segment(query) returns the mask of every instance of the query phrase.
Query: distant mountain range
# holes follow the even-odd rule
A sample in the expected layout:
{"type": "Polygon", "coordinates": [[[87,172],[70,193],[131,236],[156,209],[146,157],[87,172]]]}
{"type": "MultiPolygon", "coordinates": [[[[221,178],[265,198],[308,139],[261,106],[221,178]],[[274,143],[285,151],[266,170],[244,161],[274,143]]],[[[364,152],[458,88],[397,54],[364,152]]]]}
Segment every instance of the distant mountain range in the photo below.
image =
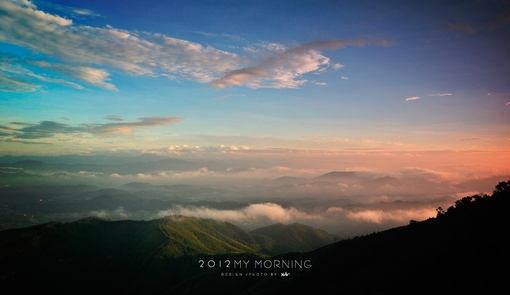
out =
{"type": "MultiPolygon", "coordinates": [[[[358,195],[376,190],[385,195],[422,194],[426,190],[439,194],[457,193],[460,189],[467,191],[486,191],[493,183],[507,179],[509,175],[494,176],[483,179],[471,180],[460,183],[453,183],[436,175],[424,172],[409,172],[396,176],[392,176],[360,171],[334,171],[313,177],[280,176],[274,179],[245,176],[254,170],[274,167],[267,163],[254,163],[195,160],[185,160],[154,155],[127,156],[123,157],[67,155],[69,156],[0,156],[0,185],[26,185],[43,184],[50,185],[89,184],[104,187],[119,187],[130,182],[148,183],[143,189],[148,189],[148,184],[156,185],[152,190],[163,185],[174,184],[203,185],[214,186],[219,184],[247,188],[256,187],[258,194],[271,195],[275,192],[281,195],[289,195],[306,198],[312,194],[331,197],[336,197],[339,190],[344,190],[352,195],[358,195]],[[206,171],[222,178],[208,178],[206,171]],[[197,172],[188,174],[189,178],[180,178],[188,172],[197,172]],[[199,175],[198,179],[189,175],[199,175]]],[[[124,188],[141,190],[141,186],[132,185],[124,188]]]]}
{"type": "Polygon", "coordinates": [[[74,155],[46,156],[32,156],[28,155],[18,156],[14,156],[8,155],[0,157],[0,163],[13,164],[17,162],[30,161],[36,161],[51,164],[63,164],[74,165],[78,164],[101,165],[113,165],[126,164],[143,163],[157,161],[169,158],[167,157],[149,154],[145,154],[138,156],[121,156],[99,155],[92,156],[74,155]]]}
{"type": "Polygon", "coordinates": [[[11,163],[0,163],[0,167],[9,167],[22,169],[37,172],[55,172],[53,173],[61,172],[77,173],[81,171],[86,171],[100,173],[105,173],[109,174],[116,173],[124,175],[142,173],[154,173],[164,171],[191,171],[199,169],[204,166],[200,164],[181,160],[165,158],[155,161],[133,162],[128,162],[124,161],[113,163],[110,160],[105,163],[96,163],[93,160],[93,164],[85,163],[68,164],[60,163],[49,163],[37,160],[22,160],[11,163]]]}

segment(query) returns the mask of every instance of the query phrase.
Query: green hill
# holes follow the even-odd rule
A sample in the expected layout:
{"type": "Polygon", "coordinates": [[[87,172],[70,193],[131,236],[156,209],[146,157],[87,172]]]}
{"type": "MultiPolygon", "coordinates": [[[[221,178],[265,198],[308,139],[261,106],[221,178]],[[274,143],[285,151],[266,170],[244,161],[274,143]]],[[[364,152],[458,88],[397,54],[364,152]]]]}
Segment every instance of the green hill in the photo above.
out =
{"type": "MultiPolygon", "coordinates": [[[[137,293],[149,285],[152,291],[161,291],[181,284],[193,277],[207,276],[209,270],[200,268],[200,261],[246,259],[266,259],[271,254],[307,249],[311,246],[306,242],[308,231],[293,232],[295,242],[293,246],[274,243],[273,237],[247,232],[232,224],[209,219],[203,219],[181,216],[173,216],[151,221],[112,221],[91,217],[68,223],[60,223],[54,222],[28,228],[0,231],[0,284],[9,287],[17,287],[20,293],[37,290],[47,290],[59,285],[55,293],[96,293],[101,284],[111,286],[101,290],[107,293],[118,289],[125,293],[137,293]]],[[[283,228],[308,228],[301,225],[294,224],[289,226],[278,225],[283,228]]],[[[329,237],[322,244],[312,243],[318,247],[326,244],[333,239],[329,237]]]]}
{"type": "Polygon", "coordinates": [[[258,253],[260,248],[250,234],[236,226],[229,223],[216,221],[211,219],[202,219],[180,216],[173,216],[162,219],[159,224],[161,231],[168,237],[168,241],[163,245],[158,253],[158,257],[168,257],[173,258],[183,256],[195,256],[201,254],[212,255],[230,253],[258,253]]]}
{"type": "Polygon", "coordinates": [[[339,237],[330,234],[322,230],[313,228],[302,224],[295,223],[288,225],[276,224],[261,228],[251,231],[251,233],[271,238],[263,244],[263,249],[267,252],[273,254],[278,254],[284,252],[298,251],[302,252],[311,251],[325,245],[335,242],[339,237]]]}

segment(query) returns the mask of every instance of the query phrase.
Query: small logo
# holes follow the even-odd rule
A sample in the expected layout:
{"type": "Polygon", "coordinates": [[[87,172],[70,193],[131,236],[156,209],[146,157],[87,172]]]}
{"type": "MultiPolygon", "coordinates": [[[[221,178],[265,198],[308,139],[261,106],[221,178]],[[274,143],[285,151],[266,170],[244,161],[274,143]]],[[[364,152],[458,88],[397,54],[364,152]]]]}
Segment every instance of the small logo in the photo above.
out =
{"type": "Polygon", "coordinates": [[[285,272],[280,274],[282,275],[280,276],[285,277],[287,277],[291,274],[286,272],[285,272]]]}

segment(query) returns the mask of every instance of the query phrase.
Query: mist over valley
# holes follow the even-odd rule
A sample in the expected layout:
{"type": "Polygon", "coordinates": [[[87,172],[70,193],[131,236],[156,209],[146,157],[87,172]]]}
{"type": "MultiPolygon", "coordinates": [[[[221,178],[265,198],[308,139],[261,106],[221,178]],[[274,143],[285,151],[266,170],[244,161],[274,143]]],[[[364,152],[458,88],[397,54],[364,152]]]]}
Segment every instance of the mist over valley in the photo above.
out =
{"type": "Polygon", "coordinates": [[[132,157],[66,156],[54,157],[0,157],[1,229],[18,228],[53,221],[72,221],[90,216],[95,216],[112,220],[150,220],[175,215],[214,219],[231,222],[247,230],[278,223],[290,224],[296,222],[320,228],[343,237],[351,237],[406,224],[411,220],[424,220],[436,214],[436,208],[450,204],[460,196],[490,192],[493,183],[509,177],[504,176],[460,182],[451,180],[433,171],[411,169],[389,174],[366,171],[333,171],[317,175],[317,171],[275,167],[268,163],[260,162],[253,168],[250,162],[237,161],[223,162],[182,160],[152,155],[132,157]]]}

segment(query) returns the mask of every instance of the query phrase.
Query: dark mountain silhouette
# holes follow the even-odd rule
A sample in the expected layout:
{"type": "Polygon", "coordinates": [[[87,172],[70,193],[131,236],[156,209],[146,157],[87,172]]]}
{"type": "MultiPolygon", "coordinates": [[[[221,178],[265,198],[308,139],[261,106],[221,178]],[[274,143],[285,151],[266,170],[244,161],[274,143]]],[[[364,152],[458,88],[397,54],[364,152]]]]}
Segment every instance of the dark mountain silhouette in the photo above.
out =
{"type": "Polygon", "coordinates": [[[69,223],[49,223],[33,227],[0,232],[0,286],[5,290],[15,290],[11,293],[25,294],[31,291],[50,291],[54,294],[233,294],[508,294],[510,288],[506,282],[510,274],[508,267],[510,259],[507,242],[510,238],[508,212],[510,204],[510,181],[499,183],[492,195],[464,197],[447,209],[438,208],[436,217],[420,222],[411,220],[409,225],[337,242],[310,252],[289,252],[270,257],[278,240],[286,241],[289,237],[309,243],[318,232],[303,225],[275,225],[248,232],[228,223],[211,220],[179,216],[149,221],[121,221],[113,222],[96,218],[88,218],[69,223]],[[254,267],[254,261],[267,262],[267,267],[254,267]],[[238,261],[238,269],[224,263],[238,261]],[[245,268],[241,267],[243,261],[249,262],[245,268]],[[284,262],[296,264],[282,266],[284,262]]]}

